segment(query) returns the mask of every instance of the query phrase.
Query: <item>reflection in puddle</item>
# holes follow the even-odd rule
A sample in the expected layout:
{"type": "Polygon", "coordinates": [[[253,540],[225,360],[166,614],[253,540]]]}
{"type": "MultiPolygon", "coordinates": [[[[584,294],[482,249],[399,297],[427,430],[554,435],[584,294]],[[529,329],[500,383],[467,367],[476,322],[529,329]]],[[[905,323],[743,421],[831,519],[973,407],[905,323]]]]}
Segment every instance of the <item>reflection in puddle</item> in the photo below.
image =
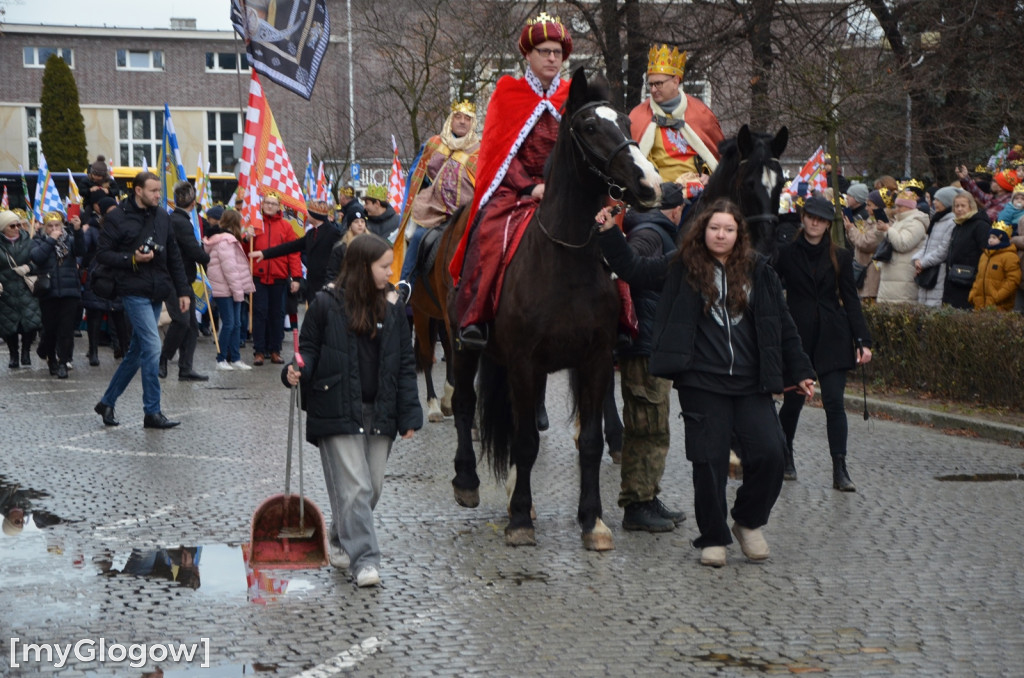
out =
{"type": "Polygon", "coordinates": [[[4,476],[0,475],[0,510],[2,534],[7,537],[18,537],[25,529],[26,525],[30,525],[40,529],[63,523],[60,518],[46,511],[33,508],[33,500],[42,499],[48,497],[47,493],[27,488],[23,488],[19,485],[8,481],[4,476]]]}
{"type": "Polygon", "coordinates": [[[955,474],[951,475],[937,476],[936,480],[942,481],[965,482],[988,482],[1003,481],[1024,480],[1024,474],[1020,473],[982,473],[978,474],[955,474]]]}

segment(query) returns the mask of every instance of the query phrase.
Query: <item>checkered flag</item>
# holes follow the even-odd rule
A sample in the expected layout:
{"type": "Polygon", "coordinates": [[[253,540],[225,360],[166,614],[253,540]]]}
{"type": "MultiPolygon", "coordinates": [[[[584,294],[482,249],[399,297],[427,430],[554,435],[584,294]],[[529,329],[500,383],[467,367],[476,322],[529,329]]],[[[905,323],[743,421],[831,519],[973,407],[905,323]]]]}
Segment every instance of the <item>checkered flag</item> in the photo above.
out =
{"type": "Polygon", "coordinates": [[[59,194],[50,172],[41,148],[39,154],[39,165],[35,198],[36,208],[33,214],[38,222],[42,222],[44,214],[51,211],[65,213],[64,203],[59,194]]]}

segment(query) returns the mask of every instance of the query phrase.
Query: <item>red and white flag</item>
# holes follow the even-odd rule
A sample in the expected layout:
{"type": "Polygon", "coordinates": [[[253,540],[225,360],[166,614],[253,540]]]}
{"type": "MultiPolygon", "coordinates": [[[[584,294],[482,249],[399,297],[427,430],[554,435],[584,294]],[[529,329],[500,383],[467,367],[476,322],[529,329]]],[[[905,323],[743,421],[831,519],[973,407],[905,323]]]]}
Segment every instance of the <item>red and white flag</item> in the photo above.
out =
{"type": "Polygon", "coordinates": [[[825,154],[822,146],[820,146],[807,162],[797,176],[793,178],[790,184],[789,192],[798,196],[800,183],[807,182],[807,196],[816,191],[819,192],[824,191],[827,186],[827,179],[825,175],[825,154]]]}
{"type": "Polygon", "coordinates": [[[254,69],[251,76],[240,169],[239,186],[245,196],[245,205],[243,212],[248,226],[258,233],[264,230],[260,208],[260,197],[272,191],[279,194],[282,206],[306,214],[307,210],[300,183],[297,179],[272,112],[264,95],[264,91],[254,69]]]}
{"type": "Polygon", "coordinates": [[[388,200],[396,212],[401,212],[405,189],[405,181],[401,163],[399,159],[396,141],[392,134],[393,154],[393,159],[389,181],[388,200]]]}
{"type": "Polygon", "coordinates": [[[318,201],[328,201],[329,196],[328,192],[327,181],[322,161],[320,160],[316,182],[316,189],[315,196],[318,201]]]}
{"type": "Polygon", "coordinates": [[[5,185],[3,189],[2,199],[0,202],[0,206],[5,210],[9,210],[9,201],[8,190],[5,185]]]}

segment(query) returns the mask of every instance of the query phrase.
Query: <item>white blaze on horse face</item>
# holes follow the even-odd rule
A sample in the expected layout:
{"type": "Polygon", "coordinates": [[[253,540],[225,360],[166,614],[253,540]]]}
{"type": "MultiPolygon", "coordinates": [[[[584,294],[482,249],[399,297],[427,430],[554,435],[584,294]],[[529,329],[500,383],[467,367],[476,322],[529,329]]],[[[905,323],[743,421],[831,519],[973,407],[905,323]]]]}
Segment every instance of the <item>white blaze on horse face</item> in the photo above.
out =
{"type": "Polygon", "coordinates": [[[776,186],[776,183],[778,179],[778,173],[769,167],[764,167],[762,174],[762,183],[768,195],[771,196],[776,186]]]}
{"type": "Polygon", "coordinates": [[[641,171],[643,175],[641,183],[653,189],[655,193],[655,197],[652,201],[643,203],[647,205],[659,204],[661,200],[661,177],[657,169],[650,160],[643,156],[636,144],[629,147],[630,154],[635,164],[641,171]]]}

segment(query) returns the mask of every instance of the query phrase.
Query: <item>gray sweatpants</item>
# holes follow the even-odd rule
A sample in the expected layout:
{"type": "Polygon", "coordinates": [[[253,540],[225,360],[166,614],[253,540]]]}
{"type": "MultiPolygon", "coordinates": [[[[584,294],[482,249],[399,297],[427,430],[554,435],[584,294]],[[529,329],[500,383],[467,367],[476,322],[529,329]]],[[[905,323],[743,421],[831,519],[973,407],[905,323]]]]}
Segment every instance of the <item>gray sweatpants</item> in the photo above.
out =
{"type": "MultiPolygon", "coordinates": [[[[385,436],[359,434],[333,436],[320,439],[319,446],[332,512],[332,523],[329,536],[332,543],[339,544],[350,557],[352,574],[367,566],[380,567],[380,552],[373,522],[373,510],[379,500],[385,475],[385,467],[393,441],[385,436]]],[[[364,421],[368,424],[372,418],[364,415],[364,421]]]]}

